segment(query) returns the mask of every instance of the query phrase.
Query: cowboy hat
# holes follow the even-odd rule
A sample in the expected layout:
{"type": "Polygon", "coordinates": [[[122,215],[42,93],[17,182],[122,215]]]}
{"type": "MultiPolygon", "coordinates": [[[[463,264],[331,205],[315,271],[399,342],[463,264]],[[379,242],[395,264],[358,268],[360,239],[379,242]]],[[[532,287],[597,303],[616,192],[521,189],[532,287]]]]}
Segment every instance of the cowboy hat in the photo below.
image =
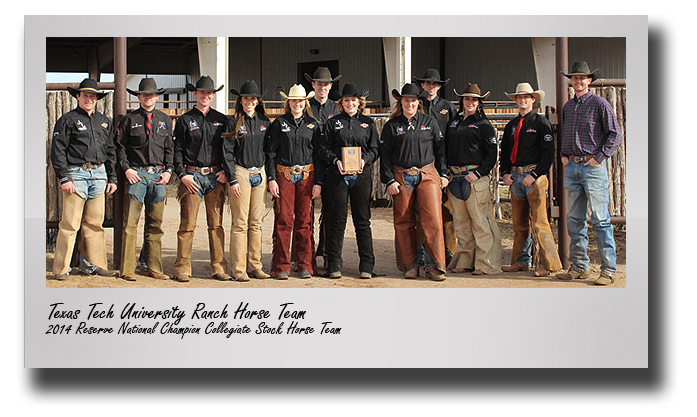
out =
{"type": "Polygon", "coordinates": [[[428,92],[424,90],[420,90],[415,84],[410,83],[406,83],[402,88],[401,94],[397,89],[392,89],[392,95],[395,99],[399,100],[404,97],[409,97],[422,99],[422,100],[428,97],[428,92]]]}
{"type": "Polygon", "coordinates": [[[158,89],[155,79],[151,78],[143,78],[139,83],[138,90],[133,90],[126,88],[129,93],[133,95],[144,94],[157,94],[159,95],[168,90],[165,88],[158,89]]]}
{"type": "Polygon", "coordinates": [[[428,81],[440,83],[443,86],[449,82],[449,78],[445,80],[441,80],[441,76],[438,70],[434,69],[427,69],[424,74],[421,78],[414,76],[412,77],[414,81],[423,82],[428,81]]]}
{"type": "Polygon", "coordinates": [[[568,78],[570,78],[575,75],[581,75],[590,76],[593,82],[600,74],[600,69],[596,69],[591,72],[588,65],[586,61],[576,61],[572,66],[571,72],[567,74],[561,71],[559,71],[568,78]]]}
{"type": "Polygon", "coordinates": [[[324,82],[331,83],[335,82],[341,78],[341,74],[332,79],[330,70],[326,67],[318,67],[311,78],[306,72],[304,75],[306,79],[310,82],[324,82]]]}
{"type": "Polygon", "coordinates": [[[315,93],[316,92],[312,91],[308,94],[306,94],[306,90],[302,85],[298,84],[294,84],[290,89],[288,95],[287,95],[282,91],[278,93],[283,97],[288,100],[295,99],[310,99],[314,97],[315,93]]]}
{"type": "Polygon", "coordinates": [[[477,84],[468,83],[467,87],[464,89],[462,94],[458,93],[455,88],[454,90],[455,94],[461,97],[475,97],[484,100],[490,95],[490,91],[483,95],[481,95],[481,91],[477,84]]]}
{"type": "Polygon", "coordinates": [[[224,85],[222,85],[216,89],[215,84],[213,80],[210,76],[204,75],[197,81],[195,86],[189,83],[186,83],[186,89],[190,91],[199,91],[197,90],[217,92],[221,90],[224,85]]]}
{"type": "Polygon", "coordinates": [[[516,93],[504,93],[514,101],[518,95],[522,95],[526,94],[534,96],[536,102],[539,103],[543,100],[545,96],[545,92],[542,90],[535,90],[534,92],[532,86],[528,83],[519,83],[516,88],[516,93]]]}
{"type": "Polygon", "coordinates": [[[351,83],[348,83],[344,85],[341,93],[340,98],[347,97],[367,97],[369,93],[367,90],[359,91],[356,85],[351,83]]]}
{"type": "Polygon", "coordinates": [[[80,86],[76,89],[69,86],[68,85],[67,89],[72,96],[77,98],[77,93],[81,92],[85,92],[96,93],[98,99],[105,97],[108,93],[104,92],[100,92],[98,89],[96,80],[90,78],[86,78],[78,85],[80,86]]]}
{"type": "Polygon", "coordinates": [[[259,98],[262,97],[258,86],[256,82],[252,80],[246,80],[240,88],[239,92],[233,88],[229,91],[234,95],[245,97],[255,97],[259,98]]]}

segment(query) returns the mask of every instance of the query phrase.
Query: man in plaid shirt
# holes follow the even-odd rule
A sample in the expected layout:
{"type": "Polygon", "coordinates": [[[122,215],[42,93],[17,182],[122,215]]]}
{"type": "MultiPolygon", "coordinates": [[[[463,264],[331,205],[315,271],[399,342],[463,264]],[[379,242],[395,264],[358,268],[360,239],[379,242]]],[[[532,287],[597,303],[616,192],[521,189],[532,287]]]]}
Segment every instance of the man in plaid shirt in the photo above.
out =
{"type": "Polygon", "coordinates": [[[569,79],[576,95],[563,106],[563,114],[561,155],[565,170],[564,180],[568,199],[568,212],[567,216],[568,232],[571,239],[569,259],[571,263],[568,271],[557,275],[558,278],[568,280],[590,278],[589,259],[587,252],[588,239],[587,230],[587,210],[591,209],[591,222],[597,235],[597,243],[601,258],[601,273],[595,281],[596,285],[607,285],[613,283],[616,270],[616,254],[614,237],[608,207],[609,203],[608,180],[605,160],[611,157],[617,149],[622,139],[616,115],[608,102],[589,90],[589,84],[597,78],[600,70],[590,71],[588,65],[584,60],[573,64],[570,74],[561,73],[569,79]]]}

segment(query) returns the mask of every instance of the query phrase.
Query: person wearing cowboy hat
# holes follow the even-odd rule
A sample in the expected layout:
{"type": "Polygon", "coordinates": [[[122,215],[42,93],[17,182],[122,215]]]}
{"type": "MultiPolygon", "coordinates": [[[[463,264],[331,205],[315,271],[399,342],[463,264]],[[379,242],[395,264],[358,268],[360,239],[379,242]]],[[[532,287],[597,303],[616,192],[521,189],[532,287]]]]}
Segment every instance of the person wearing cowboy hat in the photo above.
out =
{"type": "Polygon", "coordinates": [[[517,263],[517,258],[524,247],[529,236],[531,226],[539,248],[541,266],[532,273],[536,276],[546,276],[552,271],[563,269],[547,216],[547,198],[548,180],[547,173],[552,165],[555,156],[554,137],[551,124],[546,118],[533,110],[535,104],[541,102],[546,94],[541,90],[534,90],[529,83],[518,83],[515,93],[504,93],[510,98],[514,100],[519,110],[518,116],[510,121],[505,127],[501,144],[501,153],[500,168],[504,184],[510,187],[514,237],[512,250],[511,265],[502,269],[507,272],[527,270],[529,266],[517,263]]]}
{"type": "MultiPolygon", "coordinates": [[[[317,67],[312,77],[305,72],[304,77],[310,82],[315,95],[309,102],[313,117],[319,122],[323,134],[326,123],[330,118],[339,113],[336,102],[330,98],[330,93],[334,83],[340,79],[343,75],[338,75],[333,78],[330,70],[326,67],[317,67]]],[[[324,187],[320,197],[322,210],[320,214],[318,244],[316,250],[316,256],[322,256],[324,260],[324,265],[326,268],[328,262],[327,247],[327,235],[329,228],[329,223],[331,203],[328,199],[326,186],[324,187]]],[[[321,169],[326,171],[327,167],[324,161],[318,161],[316,169],[321,169]]],[[[295,248],[294,244],[290,254],[295,262],[295,248]]]]}
{"type": "Polygon", "coordinates": [[[589,259],[587,253],[587,211],[591,211],[590,219],[597,236],[597,244],[601,260],[601,271],[594,284],[605,285],[613,283],[616,270],[616,253],[614,237],[614,228],[610,222],[608,184],[607,170],[605,160],[611,157],[620,145],[622,138],[617,118],[610,104],[604,99],[590,91],[590,83],[599,76],[600,70],[591,71],[585,60],[574,63],[569,74],[561,73],[569,79],[574,92],[574,97],[565,103],[562,111],[561,148],[562,163],[565,167],[564,179],[568,204],[567,222],[570,239],[569,269],[566,273],[556,274],[558,278],[566,280],[590,278],[589,259]]]}
{"type": "Polygon", "coordinates": [[[451,178],[447,191],[452,208],[457,242],[457,249],[448,268],[457,274],[471,270],[473,275],[498,274],[502,272],[501,268],[502,248],[500,232],[494,216],[489,173],[495,165],[498,153],[496,132],[484,113],[482,103],[491,93],[482,94],[478,84],[468,84],[462,93],[455,92],[460,98],[459,114],[449,122],[445,137],[447,163],[451,178]]]}
{"type": "Polygon", "coordinates": [[[442,190],[448,183],[445,161],[445,148],[442,135],[435,119],[423,113],[421,101],[427,97],[427,93],[421,90],[414,84],[407,83],[402,88],[401,92],[395,89],[391,92],[396,101],[395,109],[382,130],[380,151],[381,159],[381,181],[386,184],[388,193],[392,196],[395,234],[395,247],[397,267],[405,273],[405,278],[412,279],[418,277],[419,271],[417,263],[416,214],[418,213],[424,234],[424,246],[434,260],[434,266],[426,269],[426,274],[432,281],[445,281],[446,264],[442,222],[441,196],[442,190]]]}
{"type": "Polygon", "coordinates": [[[54,279],[66,280],[71,272],[70,263],[78,230],[82,231],[79,244],[80,262],[83,272],[105,276],[113,276],[114,272],[107,270],[105,231],[102,226],[105,212],[105,196],[114,193],[117,188],[116,157],[112,121],[107,117],[96,110],[97,101],[105,97],[107,93],[99,91],[96,80],[87,78],[80,83],[78,88],[68,87],[69,93],[78,100],[78,106],[59,118],[54,128],[51,145],[51,163],[59,181],[62,192],[62,214],[57,237],[53,268],[54,279]]]}
{"type": "Polygon", "coordinates": [[[254,80],[246,80],[238,90],[230,89],[230,93],[237,96],[235,103],[235,114],[229,119],[223,143],[224,166],[229,182],[229,201],[231,212],[230,260],[232,280],[242,282],[249,281],[249,277],[263,279],[271,277],[262,270],[261,256],[262,252],[262,222],[265,210],[267,179],[265,168],[264,139],[270,124],[259,87],[254,80]]]}
{"type": "Polygon", "coordinates": [[[354,83],[344,84],[338,104],[339,113],[328,121],[320,146],[319,155],[329,166],[325,188],[328,197],[324,202],[331,203],[327,244],[328,266],[328,278],[341,278],[343,243],[348,213],[349,197],[360,261],[359,266],[360,278],[371,278],[375,261],[370,221],[371,215],[370,209],[372,185],[371,165],[379,158],[379,139],[376,125],[372,119],[362,114],[365,108],[367,92],[360,92],[354,83]],[[361,147],[361,172],[345,172],[341,157],[343,147],[361,147]]]}
{"type": "Polygon", "coordinates": [[[163,272],[161,257],[161,240],[164,233],[162,226],[166,193],[166,186],[173,170],[173,155],[172,124],[170,117],[161,111],[155,108],[159,95],[164,93],[166,89],[158,89],[154,78],[141,78],[137,91],[126,88],[129,93],[137,97],[140,104],[139,108],[125,115],[121,120],[117,129],[116,140],[118,163],[126,178],[123,220],[123,229],[119,275],[127,281],[136,281],[136,261],[135,254],[138,222],[144,205],[145,219],[143,233],[143,243],[139,258],[142,273],[157,279],[169,279],[163,272]]]}
{"type": "Polygon", "coordinates": [[[179,282],[189,282],[191,275],[191,256],[194,232],[201,200],[205,202],[210,253],[210,271],[213,278],[224,281],[232,278],[226,273],[227,267],[224,246],[225,239],[222,216],[228,181],[223,165],[222,135],[227,125],[227,116],[210,107],[212,99],[223,86],[217,88],[212,78],[206,75],[197,80],[196,85],[186,84],[187,90],[192,91],[196,99],[195,107],[180,117],[175,124],[174,135],[174,171],[180,179],[178,198],[180,202],[180,224],[178,232],[177,256],[174,267],[174,279],[179,282]]]}
{"type": "MultiPolygon", "coordinates": [[[[413,76],[413,80],[419,83],[420,87],[424,90],[428,92],[428,97],[423,101],[424,109],[424,113],[431,116],[437,120],[441,132],[445,133],[447,129],[447,124],[449,120],[456,116],[457,112],[455,105],[450,101],[442,98],[438,95],[439,91],[448,83],[450,79],[442,80],[439,70],[434,69],[427,69],[421,78],[413,76]]],[[[447,193],[443,193],[442,197],[443,226],[446,250],[446,263],[451,260],[457,245],[457,241],[455,236],[451,206],[449,202],[447,193]]],[[[418,247],[419,253],[419,259],[423,261],[424,265],[428,267],[433,265],[433,261],[425,250],[422,242],[418,247]]],[[[419,226],[418,233],[419,241],[423,241],[423,233],[419,226]]]]}
{"type": "Polygon", "coordinates": [[[320,195],[324,178],[324,172],[315,168],[321,131],[318,122],[312,117],[308,102],[315,94],[314,90],[307,95],[304,86],[295,84],[291,87],[288,94],[280,93],[285,99],[284,114],[275,119],[268,130],[265,141],[266,165],[269,191],[274,198],[274,206],[275,218],[273,236],[272,267],[271,275],[277,279],[289,279],[291,261],[290,252],[291,232],[296,245],[297,263],[301,278],[310,278],[317,273],[314,249],[313,228],[313,200],[320,195]]]}

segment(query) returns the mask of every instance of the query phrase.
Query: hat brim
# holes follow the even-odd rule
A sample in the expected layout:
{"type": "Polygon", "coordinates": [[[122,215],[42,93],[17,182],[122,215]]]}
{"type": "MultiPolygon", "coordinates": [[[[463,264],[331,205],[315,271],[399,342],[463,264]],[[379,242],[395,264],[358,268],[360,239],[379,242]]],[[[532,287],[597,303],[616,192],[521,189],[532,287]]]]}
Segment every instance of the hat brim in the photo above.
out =
{"type": "MultiPolygon", "coordinates": [[[[199,90],[194,85],[190,83],[186,83],[186,89],[189,91],[195,91],[199,90]]],[[[205,89],[201,89],[204,91],[210,91],[217,92],[223,89],[224,85],[222,85],[217,89],[213,90],[205,89]]]]}
{"type": "Polygon", "coordinates": [[[472,93],[466,93],[460,94],[455,90],[457,89],[453,89],[454,92],[457,96],[462,97],[473,97],[478,98],[483,100],[489,97],[490,93],[491,92],[488,92],[483,95],[479,95],[472,93]]]}
{"type": "Polygon", "coordinates": [[[395,99],[399,100],[399,99],[407,97],[408,98],[416,98],[422,100],[427,98],[429,93],[424,90],[417,94],[409,94],[401,95],[399,91],[397,89],[393,89],[392,91],[392,95],[395,99]]]}
{"type": "Polygon", "coordinates": [[[70,94],[74,97],[77,98],[77,93],[82,92],[94,93],[97,94],[97,98],[100,99],[104,98],[108,93],[95,90],[90,88],[76,89],[68,86],[67,89],[70,94]]]}
{"type": "Polygon", "coordinates": [[[596,80],[600,74],[600,69],[596,69],[589,73],[570,73],[568,74],[561,71],[560,72],[561,74],[570,79],[572,76],[576,75],[580,75],[587,76],[591,77],[592,81],[596,80]]]}
{"type": "Polygon", "coordinates": [[[545,97],[545,92],[541,90],[537,90],[532,92],[510,93],[505,93],[506,96],[513,100],[515,100],[518,95],[532,95],[535,99],[537,103],[541,102],[545,97]]]}
{"type": "Polygon", "coordinates": [[[337,76],[333,79],[313,79],[309,74],[305,73],[304,75],[306,79],[310,82],[322,82],[333,83],[339,80],[342,76],[343,75],[339,75],[337,76]]]}
{"type": "Polygon", "coordinates": [[[234,89],[230,89],[230,93],[237,96],[244,97],[252,97],[261,98],[262,96],[262,95],[258,93],[246,94],[242,94],[233,88],[234,89]]]}
{"type": "Polygon", "coordinates": [[[301,96],[288,96],[283,92],[282,91],[278,93],[285,99],[288,100],[296,99],[301,100],[306,99],[308,100],[314,97],[316,92],[312,91],[305,97],[301,96]]]}
{"type": "Polygon", "coordinates": [[[144,90],[140,91],[138,90],[133,90],[126,88],[127,91],[131,94],[136,96],[139,94],[156,94],[160,95],[164,93],[169,90],[167,88],[163,88],[156,90],[144,90]]]}

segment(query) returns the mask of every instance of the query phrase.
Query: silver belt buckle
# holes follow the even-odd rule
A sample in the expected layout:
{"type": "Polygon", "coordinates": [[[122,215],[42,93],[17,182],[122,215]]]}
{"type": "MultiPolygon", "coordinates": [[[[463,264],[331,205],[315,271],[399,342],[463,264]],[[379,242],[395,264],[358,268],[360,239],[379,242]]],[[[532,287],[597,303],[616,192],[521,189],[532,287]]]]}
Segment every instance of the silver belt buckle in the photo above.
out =
{"type": "Polygon", "coordinates": [[[415,176],[419,174],[419,171],[417,167],[410,167],[406,172],[407,175],[410,176],[415,176]]]}
{"type": "Polygon", "coordinates": [[[451,171],[452,173],[458,175],[456,174],[461,174],[463,172],[461,168],[462,167],[456,166],[451,166],[451,171]]]}
{"type": "Polygon", "coordinates": [[[252,173],[257,174],[261,173],[262,169],[262,167],[251,167],[247,169],[248,171],[248,172],[252,173]]]}
{"type": "Polygon", "coordinates": [[[204,168],[200,168],[200,173],[203,175],[207,175],[213,172],[213,169],[210,167],[202,167],[204,168]]]}
{"type": "Polygon", "coordinates": [[[144,168],[148,174],[154,174],[157,170],[155,166],[148,166],[144,168]]]}
{"type": "Polygon", "coordinates": [[[290,168],[292,176],[293,175],[301,175],[303,172],[303,167],[299,165],[296,165],[290,168]]]}

